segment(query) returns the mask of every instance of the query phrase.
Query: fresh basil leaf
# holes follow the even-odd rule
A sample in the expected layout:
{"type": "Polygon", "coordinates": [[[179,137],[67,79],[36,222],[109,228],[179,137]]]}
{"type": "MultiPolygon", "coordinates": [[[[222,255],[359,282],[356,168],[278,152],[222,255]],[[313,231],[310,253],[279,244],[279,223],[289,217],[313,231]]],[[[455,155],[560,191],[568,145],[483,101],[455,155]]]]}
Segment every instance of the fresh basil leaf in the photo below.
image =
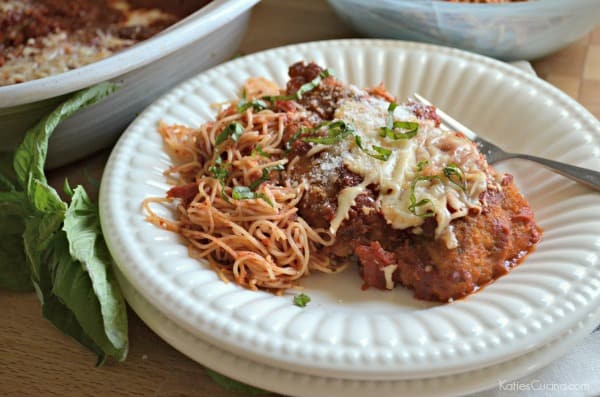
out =
{"type": "MultiPolygon", "coordinates": [[[[74,189],[71,203],[65,214],[63,229],[68,240],[68,251],[73,259],[79,261],[90,278],[94,293],[100,305],[101,317],[103,323],[102,327],[107,338],[110,342],[116,353],[110,354],[121,360],[125,358],[127,351],[127,321],[125,304],[111,269],[113,262],[102,235],[97,208],[91,201],[82,186],[78,186],[74,189]]],[[[104,344],[93,338],[107,353],[111,351],[104,348],[104,344]]]]}
{"type": "Polygon", "coordinates": [[[106,361],[106,355],[98,345],[88,336],[80,325],[74,313],[60,301],[58,297],[50,294],[44,302],[42,309],[43,316],[51,322],[58,329],[65,334],[73,338],[93,352],[97,357],[97,366],[101,366],[106,361]]]}
{"type": "Polygon", "coordinates": [[[225,127],[221,133],[217,137],[215,141],[215,146],[219,145],[229,138],[231,138],[235,143],[243,133],[244,129],[243,127],[239,122],[234,122],[225,127]]]}
{"type": "Polygon", "coordinates": [[[39,281],[34,283],[42,305],[42,314],[47,319],[61,331],[74,339],[92,351],[97,357],[97,366],[101,365],[106,359],[106,355],[98,345],[89,337],[81,326],[74,312],[69,309],[63,302],[60,297],[54,294],[53,287],[56,270],[59,266],[56,257],[54,241],[57,235],[54,235],[45,256],[45,262],[48,266],[42,266],[39,281]]]}
{"type": "Polygon", "coordinates": [[[22,235],[24,231],[24,215],[27,211],[26,198],[23,192],[10,191],[12,192],[0,192],[0,288],[4,288],[16,291],[33,291],[33,286],[31,280],[29,267],[26,261],[22,235]]]}
{"type": "MultiPolygon", "coordinates": [[[[14,215],[23,218],[29,213],[30,209],[27,200],[27,198],[23,192],[13,191],[6,192],[0,192],[0,217],[3,215],[14,215]]],[[[0,230],[6,230],[10,227],[2,227],[0,230]]],[[[4,224],[0,222],[0,226],[4,224]]]]}
{"type": "Polygon", "coordinates": [[[0,192],[5,192],[14,191],[15,189],[15,184],[4,174],[0,173],[0,192]]]}
{"type": "MultiPolygon", "coordinates": [[[[126,327],[116,321],[117,326],[122,328],[109,330],[105,328],[106,320],[103,315],[103,309],[98,297],[95,292],[94,286],[89,273],[98,270],[88,264],[84,265],[71,256],[67,233],[61,229],[54,235],[50,252],[49,265],[52,288],[52,294],[58,298],[74,315],[84,332],[106,355],[114,357],[120,361],[125,359],[128,347],[126,333],[126,327]],[[117,345],[112,341],[118,341],[117,345]]],[[[114,298],[116,302],[112,308],[113,312],[108,317],[125,318],[125,307],[122,299],[114,298]]],[[[84,249],[88,249],[88,243],[82,243],[84,249]]],[[[106,297],[101,295],[100,299],[105,301],[106,297]]],[[[112,292],[107,290],[108,295],[112,292]]],[[[89,255],[85,255],[89,260],[89,255]]]]}
{"type": "Polygon", "coordinates": [[[112,83],[104,82],[78,92],[48,115],[38,122],[35,126],[28,130],[22,143],[17,149],[14,156],[13,164],[17,179],[20,186],[27,191],[30,183],[34,180],[38,180],[46,182],[46,178],[44,174],[44,166],[46,158],[48,146],[48,141],[53,131],[60,122],[69,117],[80,109],[93,104],[99,101],[116,90],[117,86],[112,83]]]}
{"type": "Polygon", "coordinates": [[[208,368],[205,368],[206,372],[213,381],[226,390],[231,392],[255,396],[269,393],[269,392],[234,380],[218,373],[208,368]]]}
{"type": "Polygon", "coordinates": [[[29,199],[35,210],[45,213],[59,212],[64,213],[67,207],[58,194],[55,189],[43,182],[35,179],[30,185],[30,190],[25,192],[28,195],[29,199]]]}
{"type": "Polygon", "coordinates": [[[51,288],[51,285],[43,285],[41,276],[45,267],[47,267],[47,255],[53,238],[55,234],[61,227],[64,217],[64,212],[58,211],[59,212],[41,213],[36,213],[29,216],[25,219],[25,229],[23,235],[23,240],[26,258],[30,268],[32,281],[37,284],[43,289],[47,288],[51,288]]]}
{"type": "Polygon", "coordinates": [[[71,187],[67,178],[66,177],[63,186],[63,190],[64,192],[70,200],[72,198],[74,193],[71,187]]]}
{"type": "MultiPolygon", "coordinates": [[[[15,191],[20,188],[27,211],[21,215],[24,226],[22,234],[22,248],[31,280],[41,302],[43,315],[60,329],[96,353],[101,364],[108,354],[122,361],[127,354],[126,333],[126,322],[124,336],[121,328],[120,333],[113,330],[105,331],[105,320],[113,326],[116,311],[108,314],[108,319],[103,319],[103,312],[99,299],[104,303],[107,299],[98,288],[100,297],[96,296],[93,280],[103,275],[96,270],[99,261],[105,266],[110,266],[110,258],[100,239],[95,239],[91,248],[89,234],[80,235],[81,230],[88,231],[83,227],[76,228],[76,236],[70,235],[74,242],[74,256],[71,255],[67,233],[61,229],[68,210],[70,217],[84,217],[86,221],[93,218],[98,222],[95,208],[90,209],[87,201],[82,207],[77,200],[70,208],[65,204],[54,189],[48,185],[43,171],[50,136],[58,124],[79,109],[97,102],[116,89],[115,84],[103,83],[77,93],[27,132],[23,142],[16,150],[13,160],[15,175],[15,191]],[[124,345],[112,344],[115,340],[119,342],[119,338],[126,340],[124,345]],[[83,239],[87,242],[77,245],[83,239]],[[83,264],[77,258],[82,258],[83,264]]],[[[110,291],[121,304],[122,314],[118,314],[120,321],[126,321],[121,297],[118,291],[110,291]]],[[[117,287],[107,270],[106,278],[111,286],[117,287]]],[[[84,221],[77,220],[76,225],[89,225],[84,221]]],[[[0,197],[0,206],[7,201],[0,197]]]]}
{"type": "Polygon", "coordinates": [[[33,281],[39,284],[40,280],[41,269],[46,265],[44,256],[56,231],[59,230],[63,221],[66,208],[66,204],[62,201],[54,189],[45,183],[38,180],[35,180],[29,183],[30,188],[30,192],[23,193],[29,196],[29,202],[31,206],[29,213],[25,218],[25,227],[23,235],[23,240],[24,248],[33,281]]]}
{"type": "Polygon", "coordinates": [[[75,315],[62,301],[60,297],[54,294],[52,286],[55,278],[56,269],[59,268],[55,251],[55,241],[56,235],[54,235],[48,245],[49,248],[44,252],[44,260],[46,265],[40,268],[39,280],[34,282],[39,299],[42,304],[42,314],[47,319],[65,334],[73,338],[96,354],[98,358],[97,365],[101,365],[107,356],[102,350],[84,331],[75,315]]]}

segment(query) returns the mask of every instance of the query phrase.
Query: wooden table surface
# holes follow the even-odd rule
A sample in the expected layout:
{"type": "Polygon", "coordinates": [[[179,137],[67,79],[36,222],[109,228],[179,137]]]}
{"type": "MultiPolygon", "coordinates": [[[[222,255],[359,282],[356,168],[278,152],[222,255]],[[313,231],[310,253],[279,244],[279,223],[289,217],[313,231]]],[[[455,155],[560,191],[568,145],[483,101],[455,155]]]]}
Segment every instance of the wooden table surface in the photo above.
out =
{"type": "MultiPolygon", "coordinates": [[[[133,312],[129,312],[130,357],[123,363],[110,362],[100,368],[94,368],[95,356],[77,343],[59,332],[42,317],[38,301],[34,293],[23,294],[0,290],[0,396],[78,396],[103,394],[113,396],[236,396],[213,383],[205,373],[202,367],[168,345],[149,329],[133,312]]],[[[336,18],[324,0],[266,0],[255,7],[248,32],[240,50],[245,54],[281,45],[314,40],[360,36],[336,18]]],[[[534,68],[539,75],[578,100],[596,116],[600,116],[600,27],[594,32],[558,53],[533,63],[534,68]]],[[[73,184],[84,183],[94,192],[94,183],[89,183],[90,179],[99,179],[108,154],[106,150],[81,162],[50,173],[50,181],[59,187],[67,175],[73,184]]]]}

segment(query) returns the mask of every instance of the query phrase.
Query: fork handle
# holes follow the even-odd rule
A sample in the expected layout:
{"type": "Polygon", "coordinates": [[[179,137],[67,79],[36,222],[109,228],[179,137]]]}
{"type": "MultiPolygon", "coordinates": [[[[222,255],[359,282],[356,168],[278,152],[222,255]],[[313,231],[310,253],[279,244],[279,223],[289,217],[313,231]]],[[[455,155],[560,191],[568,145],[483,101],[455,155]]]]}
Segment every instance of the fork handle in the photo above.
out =
{"type": "Polygon", "coordinates": [[[597,191],[600,191],[600,172],[567,164],[560,162],[525,154],[512,154],[512,157],[526,159],[540,164],[553,171],[587,186],[597,191]]]}

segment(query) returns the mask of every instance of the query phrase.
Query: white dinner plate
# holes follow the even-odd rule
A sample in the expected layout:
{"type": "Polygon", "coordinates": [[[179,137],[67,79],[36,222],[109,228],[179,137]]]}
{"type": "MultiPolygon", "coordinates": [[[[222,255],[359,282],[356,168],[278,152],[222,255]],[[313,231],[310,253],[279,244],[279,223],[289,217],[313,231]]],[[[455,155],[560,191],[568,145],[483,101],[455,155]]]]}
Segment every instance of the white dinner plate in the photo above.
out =
{"type": "Polygon", "coordinates": [[[553,340],[587,316],[600,302],[600,195],[533,164],[516,160],[504,162],[498,169],[511,172],[535,211],[537,223],[544,229],[543,241],[522,265],[476,294],[451,304],[437,305],[415,300],[410,292],[400,287],[391,292],[374,290],[362,291],[356,270],[350,269],[338,276],[313,275],[303,283],[313,301],[304,309],[294,306],[290,294],[277,297],[265,292],[252,292],[230,283],[222,283],[207,264],[189,258],[185,243],[175,235],[147,223],[140,203],[148,196],[163,196],[169,187],[162,171],[172,163],[155,128],[159,120],[196,126],[215,116],[210,104],[234,99],[249,76],[264,76],[284,85],[288,65],[299,60],[313,60],[334,70],[340,80],[366,87],[385,82],[388,90],[402,98],[417,91],[482,135],[511,150],[525,152],[600,170],[600,123],[581,106],[549,84],[501,62],[457,50],[423,44],[377,40],[347,40],[303,44],[276,49],[237,59],[212,69],[180,85],[143,112],[125,132],[112,153],[103,176],[100,201],[102,228],[120,270],[139,292],[169,318],[194,335],[245,358],[302,373],[352,379],[399,379],[431,377],[462,372],[512,359],[553,340]]]}
{"type": "Polygon", "coordinates": [[[600,308],[553,341],[528,353],[502,363],[480,369],[452,375],[424,379],[386,380],[377,381],[338,379],[298,373],[251,361],[221,349],[188,332],[166,317],[146,300],[118,272],[118,279],[124,287],[124,294],[127,301],[139,317],[166,342],[195,361],[216,371],[237,380],[266,390],[291,396],[304,397],[329,397],[333,396],[356,397],[372,396],[383,397],[414,396],[440,397],[461,396],[496,387],[501,383],[508,384],[517,379],[521,379],[541,368],[566,353],[581,339],[588,335],[600,321],[600,308]]]}

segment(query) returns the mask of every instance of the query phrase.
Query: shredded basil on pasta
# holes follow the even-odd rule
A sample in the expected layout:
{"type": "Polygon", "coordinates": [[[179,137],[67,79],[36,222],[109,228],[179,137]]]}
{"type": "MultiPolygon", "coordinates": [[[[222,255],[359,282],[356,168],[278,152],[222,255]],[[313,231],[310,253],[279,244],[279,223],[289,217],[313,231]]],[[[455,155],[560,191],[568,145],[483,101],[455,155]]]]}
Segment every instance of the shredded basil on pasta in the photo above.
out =
{"type": "Polygon", "coordinates": [[[225,127],[221,133],[217,137],[215,141],[215,146],[218,146],[229,138],[231,138],[235,143],[240,138],[244,131],[244,127],[238,122],[234,122],[225,127]]]}
{"type": "Polygon", "coordinates": [[[288,95],[268,96],[263,96],[262,99],[268,101],[272,104],[277,101],[292,100],[301,100],[303,95],[311,91],[320,85],[321,82],[324,78],[335,75],[331,69],[327,69],[322,71],[319,75],[309,82],[302,85],[295,94],[288,95]]]}
{"type": "Polygon", "coordinates": [[[280,171],[284,170],[284,165],[282,164],[278,164],[278,165],[271,167],[267,167],[263,168],[261,177],[250,184],[249,188],[251,191],[255,191],[262,183],[269,180],[269,178],[271,171],[280,171]]]}
{"type": "Polygon", "coordinates": [[[349,124],[341,120],[335,121],[328,121],[320,123],[318,126],[310,130],[312,134],[318,131],[325,127],[327,128],[327,134],[323,136],[318,136],[302,138],[302,141],[307,142],[322,144],[334,144],[340,142],[350,135],[354,134],[354,128],[349,124]]]}
{"type": "Polygon", "coordinates": [[[258,112],[262,110],[267,109],[268,107],[267,103],[263,100],[258,99],[260,100],[255,99],[255,100],[248,101],[245,99],[241,99],[238,103],[236,109],[238,113],[242,113],[246,111],[247,109],[252,108],[254,112],[258,112]]]}
{"type": "Polygon", "coordinates": [[[273,203],[265,194],[252,191],[249,187],[243,186],[235,186],[232,191],[232,198],[236,200],[253,199],[261,199],[271,206],[273,208],[273,203]]]}

